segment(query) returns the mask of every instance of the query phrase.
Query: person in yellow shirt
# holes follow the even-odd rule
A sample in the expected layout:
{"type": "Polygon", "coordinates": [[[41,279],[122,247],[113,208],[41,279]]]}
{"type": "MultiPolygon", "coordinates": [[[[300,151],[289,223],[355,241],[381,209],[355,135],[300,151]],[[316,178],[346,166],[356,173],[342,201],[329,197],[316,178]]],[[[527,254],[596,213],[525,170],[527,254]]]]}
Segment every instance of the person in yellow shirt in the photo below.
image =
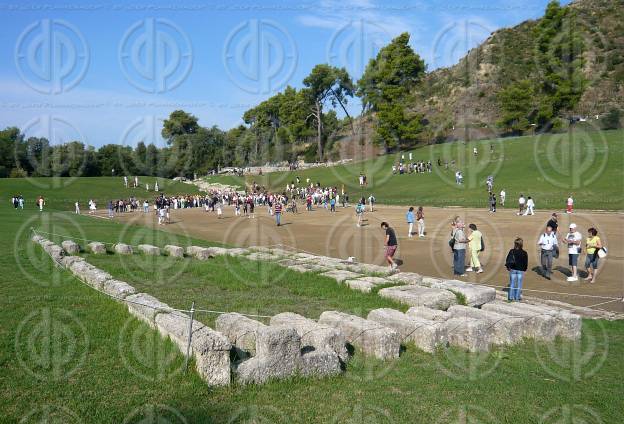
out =
{"type": "Polygon", "coordinates": [[[470,250],[470,266],[466,268],[466,272],[476,271],[478,274],[483,272],[479,259],[479,255],[482,249],[482,233],[478,230],[476,224],[469,224],[470,233],[468,237],[469,246],[470,250]]]}
{"type": "Polygon", "coordinates": [[[585,267],[587,271],[588,275],[585,279],[591,283],[595,282],[596,275],[597,273],[599,260],[598,251],[603,247],[600,238],[596,229],[592,227],[588,229],[588,236],[586,240],[586,254],[585,267]]]}

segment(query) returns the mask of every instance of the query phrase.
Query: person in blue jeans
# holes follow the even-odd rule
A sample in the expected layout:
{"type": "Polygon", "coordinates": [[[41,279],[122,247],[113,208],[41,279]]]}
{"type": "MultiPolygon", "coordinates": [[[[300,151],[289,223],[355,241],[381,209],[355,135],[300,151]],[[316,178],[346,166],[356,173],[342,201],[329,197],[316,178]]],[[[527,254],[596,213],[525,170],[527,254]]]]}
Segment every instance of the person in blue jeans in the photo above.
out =
{"type": "Polygon", "coordinates": [[[281,200],[277,200],[275,203],[274,209],[274,213],[276,221],[276,225],[279,226],[281,226],[281,222],[282,206],[281,200]]]}
{"type": "Polygon", "coordinates": [[[523,248],[523,239],[518,237],[514,242],[514,248],[509,251],[505,262],[505,266],[509,273],[510,282],[508,296],[508,301],[520,301],[522,296],[521,295],[523,279],[528,266],[528,254],[523,248]]]}

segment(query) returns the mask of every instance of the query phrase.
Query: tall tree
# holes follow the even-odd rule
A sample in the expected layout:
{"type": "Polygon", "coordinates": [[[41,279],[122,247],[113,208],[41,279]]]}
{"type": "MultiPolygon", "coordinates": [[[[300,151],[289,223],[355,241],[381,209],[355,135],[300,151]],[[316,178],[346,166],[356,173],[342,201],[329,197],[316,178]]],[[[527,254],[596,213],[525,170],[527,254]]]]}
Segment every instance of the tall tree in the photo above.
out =
{"type": "Polygon", "coordinates": [[[370,60],[362,77],[358,82],[357,96],[361,97],[364,111],[371,111],[377,114],[378,123],[376,140],[385,146],[386,150],[399,146],[404,142],[414,142],[421,130],[420,116],[409,113],[409,105],[413,92],[420,82],[426,69],[424,61],[414,51],[409,44],[410,37],[408,33],[402,33],[379,51],[376,57],[370,60]]]}
{"type": "Polygon", "coordinates": [[[170,114],[169,118],[164,121],[162,132],[161,130],[162,137],[171,143],[176,136],[195,133],[199,129],[198,120],[196,117],[182,110],[176,110],[170,114]]]}
{"type": "Polygon", "coordinates": [[[310,116],[315,119],[317,130],[317,151],[320,162],[324,157],[323,123],[324,108],[328,102],[335,108],[339,105],[348,116],[346,106],[348,97],[353,97],[354,93],[353,83],[348,73],[345,68],[339,68],[324,64],[319,64],[314,67],[311,72],[303,81],[305,88],[303,91],[306,98],[312,106],[310,116]]]}

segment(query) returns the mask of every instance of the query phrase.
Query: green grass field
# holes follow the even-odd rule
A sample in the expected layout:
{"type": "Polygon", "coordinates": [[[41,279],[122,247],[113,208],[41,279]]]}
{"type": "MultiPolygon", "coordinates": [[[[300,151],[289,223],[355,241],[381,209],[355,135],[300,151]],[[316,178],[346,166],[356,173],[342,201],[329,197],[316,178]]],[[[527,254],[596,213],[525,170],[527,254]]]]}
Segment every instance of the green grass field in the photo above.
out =
{"type": "MultiPolygon", "coordinates": [[[[186,374],[183,369],[184,358],[169,341],[128,314],[126,307],[82,284],[65,271],[57,268],[30,239],[30,228],[107,242],[201,244],[210,243],[151,229],[53,211],[40,213],[31,206],[23,211],[15,211],[6,200],[0,207],[0,230],[5,240],[0,249],[2,304],[0,311],[0,422],[82,422],[105,423],[137,422],[146,416],[176,422],[228,423],[247,422],[305,423],[310,422],[486,422],[519,423],[558,422],[555,418],[570,416],[590,422],[619,423],[624,405],[624,382],[620,359],[624,356],[624,322],[584,321],[583,339],[578,343],[559,341],[548,345],[531,341],[485,355],[467,354],[453,348],[430,355],[408,345],[397,361],[381,362],[356,354],[343,376],[318,380],[296,378],[260,386],[208,388],[191,367],[186,374]]],[[[193,300],[202,309],[268,314],[291,310],[315,318],[324,310],[335,309],[363,316],[374,307],[400,307],[373,294],[356,293],[316,275],[301,275],[270,264],[222,258],[206,262],[139,256],[123,257],[112,255],[87,257],[94,264],[175,307],[188,308],[193,300]]],[[[61,209],[84,189],[103,197],[110,193],[123,193],[118,180],[93,180],[92,184],[50,191],[49,202],[61,209]]],[[[213,323],[214,315],[202,314],[197,317],[207,324],[213,323]]],[[[21,181],[23,193],[36,193],[21,181]]]]}
{"type": "Polygon", "coordinates": [[[126,199],[133,195],[138,199],[148,199],[151,203],[158,194],[153,191],[156,180],[159,185],[159,190],[167,194],[193,194],[199,192],[195,185],[178,182],[168,179],[152,177],[140,177],[138,188],[125,188],[123,177],[96,177],[92,178],[84,177],[44,178],[8,178],[0,179],[0,197],[4,203],[9,203],[12,196],[21,194],[30,208],[34,208],[36,199],[41,195],[46,199],[46,209],[59,210],[74,210],[74,201],[79,201],[83,211],[88,211],[88,199],[94,199],[99,209],[105,209],[108,200],[126,199]],[[149,184],[150,192],[146,191],[145,183],[149,184]]]}
{"type": "Polygon", "coordinates": [[[289,172],[273,173],[242,178],[227,176],[207,177],[208,181],[241,186],[252,181],[281,191],[299,175],[303,185],[309,177],[312,182],[344,188],[353,201],[362,195],[374,194],[378,202],[390,204],[411,205],[487,207],[488,196],[485,181],[490,174],[495,177],[495,194],[505,188],[507,195],[507,203],[515,205],[520,194],[534,197],[537,208],[562,209],[569,194],[573,194],[578,209],[624,210],[624,131],[588,131],[577,129],[571,133],[477,141],[468,143],[456,142],[423,147],[412,151],[414,161],[431,160],[433,167],[432,174],[392,175],[392,165],[404,156],[407,163],[410,152],[385,156],[349,165],[289,172]],[[362,190],[357,182],[361,171],[368,177],[368,187],[362,190]],[[456,169],[463,171],[464,186],[455,185],[456,169]],[[478,147],[478,157],[473,156],[473,147],[478,147]],[[447,170],[444,166],[445,159],[450,164],[447,170]],[[442,162],[442,167],[437,166],[438,157],[442,162]]]}

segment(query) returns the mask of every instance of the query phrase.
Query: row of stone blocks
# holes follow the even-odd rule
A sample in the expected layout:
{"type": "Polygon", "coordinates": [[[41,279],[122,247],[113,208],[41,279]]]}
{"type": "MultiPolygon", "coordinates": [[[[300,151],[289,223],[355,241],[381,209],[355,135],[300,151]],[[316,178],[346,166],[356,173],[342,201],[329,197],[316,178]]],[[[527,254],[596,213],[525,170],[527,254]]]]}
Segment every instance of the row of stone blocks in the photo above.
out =
{"type": "MultiPolygon", "coordinates": [[[[186,353],[186,346],[188,341],[190,318],[185,314],[177,311],[147,293],[137,293],[135,288],[125,282],[116,280],[109,274],[88,263],[85,259],[77,256],[65,256],[61,247],[39,236],[34,236],[32,240],[38,243],[60,264],[64,266],[71,272],[96,290],[101,291],[119,300],[123,300],[127,304],[129,312],[159,331],[163,336],[168,337],[178,346],[182,353],[186,353]]],[[[231,377],[230,356],[231,345],[225,336],[197,321],[193,321],[191,344],[191,354],[195,357],[196,367],[199,374],[209,385],[217,386],[230,384],[231,377]]]]}

